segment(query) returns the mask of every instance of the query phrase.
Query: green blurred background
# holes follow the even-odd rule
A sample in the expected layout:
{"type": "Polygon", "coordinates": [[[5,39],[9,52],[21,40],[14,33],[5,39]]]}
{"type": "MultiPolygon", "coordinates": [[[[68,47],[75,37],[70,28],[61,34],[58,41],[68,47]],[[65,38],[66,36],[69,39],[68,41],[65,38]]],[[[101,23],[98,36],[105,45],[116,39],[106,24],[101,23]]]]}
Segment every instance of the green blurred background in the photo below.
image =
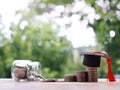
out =
{"type": "MultiPolygon", "coordinates": [[[[31,0],[29,3],[28,7],[26,9],[17,11],[16,14],[20,16],[20,18],[17,24],[13,22],[12,24],[11,22],[10,29],[11,33],[9,38],[5,36],[6,35],[2,33],[4,28],[0,28],[0,78],[10,78],[11,76],[11,66],[13,61],[19,59],[23,60],[27,59],[34,61],[39,61],[41,64],[41,72],[45,77],[50,78],[62,78],[66,74],[74,74],[78,70],[85,70],[85,66],[82,65],[83,56],[80,56],[80,51],[92,51],[90,52],[99,51],[105,51],[111,56],[112,60],[111,66],[115,75],[119,75],[120,71],[120,24],[120,1],[118,0],[31,0]],[[87,19],[86,15],[90,14],[82,13],[80,10],[72,12],[71,10],[75,4],[78,2],[82,2],[82,3],[87,5],[92,8],[95,12],[96,15],[99,15],[99,18],[92,20],[95,22],[88,22],[87,27],[92,27],[95,33],[96,45],[92,46],[91,45],[87,46],[82,46],[75,48],[72,44],[70,40],[65,36],[67,35],[59,35],[61,28],[58,24],[56,24],[54,20],[57,17],[52,17],[47,21],[45,22],[38,18],[47,14],[49,16],[50,13],[54,11],[55,7],[59,6],[63,6],[65,10],[60,12],[58,16],[59,18],[70,17],[73,15],[79,15],[80,17],[78,21],[83,21],[87,19]]],[[[107,75],[107,69],[106,62],[104,58],[101,58],[101,66],[98,70],[98,76],[101,77],[106,77],[107,75]]],[[[68,29],[71,25],[71,23],[69,23],[64,25],[68,29]]],[[[0,17],[0,25],[2,25],[2,17],[0,17]]],[[[54,12],[53,15],[55,14],[54,12]]]]}

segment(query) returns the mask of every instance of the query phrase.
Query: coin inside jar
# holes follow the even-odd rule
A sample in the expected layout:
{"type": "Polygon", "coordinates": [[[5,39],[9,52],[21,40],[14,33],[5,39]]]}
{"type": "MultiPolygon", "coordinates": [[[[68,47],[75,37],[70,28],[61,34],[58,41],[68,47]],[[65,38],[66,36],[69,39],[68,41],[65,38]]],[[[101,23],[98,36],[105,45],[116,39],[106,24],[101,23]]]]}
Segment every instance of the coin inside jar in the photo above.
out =
{"type": "Polygon", "coordinates": [[[11,74],[12,78],[16,81],[27,81],[27,73],[29,68],[28,67],[29,63],[31,63],[31,60],[14,60],[11,67],[11,74]]]}
{"type": "Polygon", "coordinates": [[[14,70],[14,76],[18,79],[26,79],[27,77],[27,68],[26,67],[22,67],[16,66],[14,70]]]}

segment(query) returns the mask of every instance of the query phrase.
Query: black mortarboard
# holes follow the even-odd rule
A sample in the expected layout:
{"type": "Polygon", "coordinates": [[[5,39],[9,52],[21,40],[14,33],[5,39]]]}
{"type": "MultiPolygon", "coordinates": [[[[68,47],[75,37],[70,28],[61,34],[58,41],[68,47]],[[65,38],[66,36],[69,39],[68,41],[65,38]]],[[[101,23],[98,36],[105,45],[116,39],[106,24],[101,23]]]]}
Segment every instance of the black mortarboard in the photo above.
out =
{"type": "Polygon", "coordinates": [[[84,55],[83,63],[85,66],[92,67],[100,67],[100,61],[101,57],[105,57],[107,59],[108,71],[108,80],[112,82],[115,81],[114,74],[113,76],[112,70],[110,65],[111,61],[111,60],[110,56],[106,53],[102,52],[82,52],[79,54],[84,55]]]}
{"type": "Polygon", "coordinates": [[[81,52],[81,55],[84,55],[83,64],[90,67],[100,67],[100,61],[101,57],[106,57],[104,55],[97,53],[85,52],[81,52]]]}

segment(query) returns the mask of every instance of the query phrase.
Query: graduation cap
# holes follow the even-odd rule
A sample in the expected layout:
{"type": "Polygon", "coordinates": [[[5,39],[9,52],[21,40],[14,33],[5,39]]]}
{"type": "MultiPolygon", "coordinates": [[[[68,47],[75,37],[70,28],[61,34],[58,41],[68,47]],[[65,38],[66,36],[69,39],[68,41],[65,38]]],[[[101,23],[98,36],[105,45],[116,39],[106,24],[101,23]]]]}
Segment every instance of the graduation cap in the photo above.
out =
{"type": "Polygon", "coordinates": [[[79,54],[84,55],[83,63],[85,66],[92,67],[100,67],[101,56],[102,57],[103,57],[107,59],[108,71],[108,79],[111,83],[112,82],[116,81],[112,72],[111,65],[110,67],[111,60],[110,56],[106,53],[102,52],[82,52],[79,54]]]}

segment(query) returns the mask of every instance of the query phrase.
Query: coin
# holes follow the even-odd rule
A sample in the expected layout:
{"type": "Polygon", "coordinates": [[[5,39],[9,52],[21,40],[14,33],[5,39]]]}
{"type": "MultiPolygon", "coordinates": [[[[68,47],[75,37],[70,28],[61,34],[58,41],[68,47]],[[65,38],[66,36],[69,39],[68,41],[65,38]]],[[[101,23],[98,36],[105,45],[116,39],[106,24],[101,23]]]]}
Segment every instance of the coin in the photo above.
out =
{"type": "Polygon", "coordinates": [[[27,69],[23,67],[17,67],[16,65],[14,72],[15,77],[19,79],[26,79],[27,78],[27,74],[26,76],[27,72],[27,69]]]}
{"type": "Polygon", "coordinates": [[[43,80],[43,82],[56,82],[58,80],[56,79],[45,79],[47,80],[43,80]]]}
{"type": "Polygon", "coordinates": [[[77,71],[76,74],[77,82],[87,82],[88,80],[88,76],[86,71],[77,71]]]}
{"type": "Polygon", "coordinates": [[[86,67],[86,70],[88,74],[88,81],[91,82],[97,82],[98,81],[97,78],[97,67],[86,67]]]}
{"type": "Polygon", "coordinates": [[[74,75],[65,75],[64,77],[64,81],[67,82],[73,82],[77,81],[76,78],[76,76],[74,75]]]}

